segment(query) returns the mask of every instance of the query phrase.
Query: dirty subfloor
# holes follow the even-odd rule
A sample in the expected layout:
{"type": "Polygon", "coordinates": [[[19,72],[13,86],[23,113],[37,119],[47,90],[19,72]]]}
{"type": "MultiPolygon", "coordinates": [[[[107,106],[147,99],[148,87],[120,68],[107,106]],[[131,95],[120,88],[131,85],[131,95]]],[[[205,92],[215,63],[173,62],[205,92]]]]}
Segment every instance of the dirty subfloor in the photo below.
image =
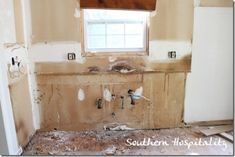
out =
{"type": "Polygon", "coordinates": [[[38,132],[34,135],[31,141],[26,147],[24,151],[23,155],[233,155],[233,144],[225,139],[217,135],[206,137],[201,134],[197,132],[192,128],[177,128],[175,129],[145,130],[116,131],[109,131],[105,130],[97,131],[80,131],[82,132],[62,131],[38,132]],[[132,144],[143,142],[144,138],[145,140],[144,146],[129,146],[132,144]],[[148,138],[152,142],[153,146],[147,144],[148,138]],[[186,145],[186,143],[191,143],[194,142],[194,145],[186,145]],[[197,145],[197,144],[201,142],[201,145],[197,145]],[[179,145],[183,143],[185,145],[179,145]],[[204,144],[208,144],[207,146],[204,144]]]}

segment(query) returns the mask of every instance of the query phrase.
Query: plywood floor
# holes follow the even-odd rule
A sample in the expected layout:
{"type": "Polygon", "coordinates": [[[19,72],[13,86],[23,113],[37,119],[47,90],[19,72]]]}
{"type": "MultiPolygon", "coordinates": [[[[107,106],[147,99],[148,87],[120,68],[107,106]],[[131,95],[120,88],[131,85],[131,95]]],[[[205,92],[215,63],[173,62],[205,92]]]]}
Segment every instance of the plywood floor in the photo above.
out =
{"type": "Polygon", "coordinates": [[[33,138],[24,151],[24,155],[105,155],[109,154],[116,155],[233,155],[233,144],[221,137],[216,135],[214,136],[206,137],[191,128],[177,128],[175,129],[147,130],[116,131],[109,131],[105,130],[95,131],[96,130],[90,131],[75,132],[61,131],[56,130],[48,132],[37,132],[33,138]],[[133,140],[140,142],[144,140],[145,137],[146,141],[149,139],[153,142],[155,142],[155,146],[131,146],[127,141],[129,138],[129,142],[133,140]],[[204,143],[212,143],[212,145],[202,146],[194,145],[189,148],[188,149],[188,145],[181,145],[180,147],[180,142],[199,142],[200,139],[204,143]]]}

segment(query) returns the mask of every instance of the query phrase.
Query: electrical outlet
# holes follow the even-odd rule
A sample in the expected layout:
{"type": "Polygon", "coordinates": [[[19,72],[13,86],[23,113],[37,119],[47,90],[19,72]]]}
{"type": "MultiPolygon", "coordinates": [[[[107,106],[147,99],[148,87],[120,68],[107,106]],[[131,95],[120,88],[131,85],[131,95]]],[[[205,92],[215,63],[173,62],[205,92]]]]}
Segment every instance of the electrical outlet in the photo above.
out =
{"type": "Polygon", "coordinates": [[[76,54],[74,53],[68,53],[68,57],[67,55],[68,59],[69,60],[76,60],[76,54]]]}
{"type": "Polygon", "coordinates": [[[175,59],[176,57],[176,51],[169,51],[168,54],[168,58],[175,59]]]}

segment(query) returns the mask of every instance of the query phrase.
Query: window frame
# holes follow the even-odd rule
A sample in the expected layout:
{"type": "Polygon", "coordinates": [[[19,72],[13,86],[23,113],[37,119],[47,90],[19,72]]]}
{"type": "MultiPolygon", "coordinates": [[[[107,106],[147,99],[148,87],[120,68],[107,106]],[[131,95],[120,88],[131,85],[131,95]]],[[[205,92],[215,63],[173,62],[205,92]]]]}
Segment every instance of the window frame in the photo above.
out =
{"type": "MultiPolygon", "coordinates": [[[[146,19],[145,23],[144,23],[145,25],[144,30],[145,28],[144,35],[144,42],[143,40],[144,48],[142,49],[128,48],[124,48],[118,49],[120,48],[111,49],[107,48],[103,49],[99,49],[99,52],[91,51],[88,49],[86,49],[87,45],[87,27],[84,15],[84,9],[82,9],[81,12],[80,25],[82,38],[81,41],[81,52],[82,56],[86,57],[99,56],[138,56],[148,56],[149,54],[149,25],[150,17],[146,19]]],[[[100,21],[95,21],[98,22],[103,22],[102,20],[100,21]]],[[[122,22],[129,22],[127,21],[119,21],[122,22]]]]}

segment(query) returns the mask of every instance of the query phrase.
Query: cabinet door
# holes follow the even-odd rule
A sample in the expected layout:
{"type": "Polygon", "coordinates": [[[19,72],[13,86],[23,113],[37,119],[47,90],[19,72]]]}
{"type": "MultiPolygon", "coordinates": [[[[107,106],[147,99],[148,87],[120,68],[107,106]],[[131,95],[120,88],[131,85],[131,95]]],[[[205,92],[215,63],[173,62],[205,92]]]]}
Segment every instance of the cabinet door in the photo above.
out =
{"type": "Polygon", "coordinates": [[[150,98],[151,102],[151,104],[149,108],[146,112],[149,116],[148,124],[148,128],[166,128],[177,127],[181,126],[183,117],[184,103],[185,84],[185,80],[186,74],[182,73],[164,73],[158,74],[160,73],[156,74],[145,74],[144,79],[145,95],[150,98]]]}

